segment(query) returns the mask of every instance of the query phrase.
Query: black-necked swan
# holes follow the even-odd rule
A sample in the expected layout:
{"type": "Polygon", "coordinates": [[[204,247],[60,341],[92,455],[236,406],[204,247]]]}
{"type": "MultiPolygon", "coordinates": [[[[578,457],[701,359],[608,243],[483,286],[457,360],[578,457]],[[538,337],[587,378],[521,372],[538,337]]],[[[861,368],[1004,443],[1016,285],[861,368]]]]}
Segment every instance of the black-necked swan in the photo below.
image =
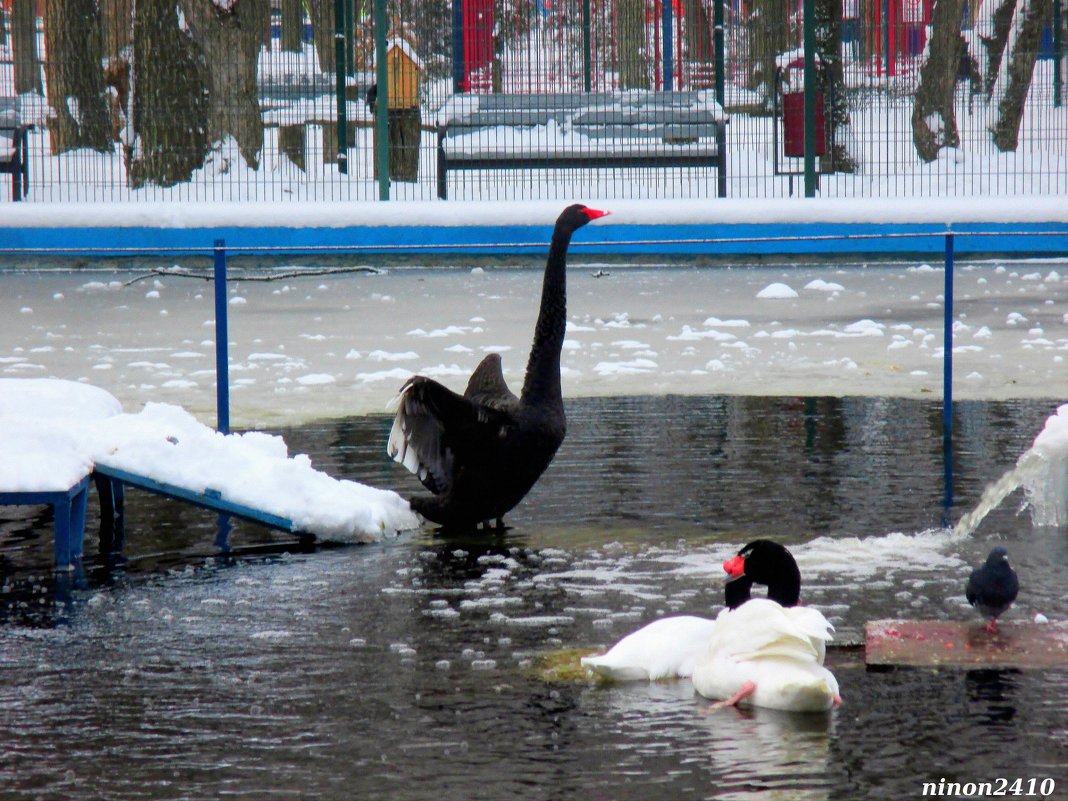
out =
{"type": "Polygon", "coordinates": [[[821,613],[812,608],[797,606],[800,596],[800,574],[794,559],[785,547],[768,539],[749,543],[723,565],[730,578],[725,587],[726,607],[714,620],[691,616],[675,616],[659,620],[624,638],[603,656],[583,658],[582,663],[608,679],[625,680],[691,677],[696,690],[703,696],[729,704],[746,704],[798,711],[826,709],[840,701],[836,679],[822,664],[832,628],[821,613]],[[768,598],[751,598],[752,584],[767,585],[768,598]]]}
{"type": "Polygon", "coordinates": [[[539,312],[521,394],[517,397],[507,388],[498,354],[490,354],[477,366],[462,396],[431,379],[415,375],[401,388],[396,415],[386,448],[390,456],[418,477],[432,495],[411,497],[411,508],[425,518],[446,527],[472,527],[493,521],[503,527],[503,515],[518,505],[545,470],[565,437],[566,423],[561,389],[560,360],[566,325],[566,256],[573,232],[607,213],[576,203],[566,208],[556,220],[544,273],[539,312]]]}
{"type": "Polygon", "coordinates": [[[1007,549],[1002,546],[996,546],[989,554],[984,564],[972,571],[966,586],[966,597],[969,603],[989,620],[986,626],[986,631],[991,634],[997,634],[997,618],[1008,609],[1017,597],[1019,586],[1018,577],[1009,562],[1007,549]]]}

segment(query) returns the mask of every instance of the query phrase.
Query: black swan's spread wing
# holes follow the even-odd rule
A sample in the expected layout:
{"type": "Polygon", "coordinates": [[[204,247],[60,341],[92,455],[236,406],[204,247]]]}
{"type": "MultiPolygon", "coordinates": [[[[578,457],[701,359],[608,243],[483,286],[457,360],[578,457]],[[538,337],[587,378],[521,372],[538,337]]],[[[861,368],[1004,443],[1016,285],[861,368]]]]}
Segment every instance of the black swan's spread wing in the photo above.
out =
{"type": "Polygon", "coordinates": [[[482,360],[473,373],[464,392],[464,397],[476,404],[512,414],[518,409],[519,399],[509,389],[503,375],[501,356],[496,353],[491,353],[482,360]]]}
{"type": "Polygon", "coordinates": [[[436,494],[447,494],[451,489],[457,458],[464,460],[469,454],[492,446],[514,422],[512,416],[498,409],[477,403],[448,389],[436,381],[416,375],[406,383],[401,391],[398,408],[387,446],[388,454],[419,478],[426,488],[436,494]]]}

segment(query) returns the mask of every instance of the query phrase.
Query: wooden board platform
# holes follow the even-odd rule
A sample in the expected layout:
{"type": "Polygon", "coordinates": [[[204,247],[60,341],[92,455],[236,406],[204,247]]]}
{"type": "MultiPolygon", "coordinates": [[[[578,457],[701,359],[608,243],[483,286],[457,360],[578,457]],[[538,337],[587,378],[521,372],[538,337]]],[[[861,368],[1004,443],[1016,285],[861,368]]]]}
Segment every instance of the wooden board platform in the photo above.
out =
{"type": "Polygon", "coordinates": [[[1068,665],[1068,622],[1037,623],[1017,621],[1006,621],[999,623],[997,635],[990,635],[985,631],[984,621],[932,621],[886,620],[870,621],[865,626],[865,661],[870,666],[949,666],[1003,668],[1024,668],[1068,665]]]}

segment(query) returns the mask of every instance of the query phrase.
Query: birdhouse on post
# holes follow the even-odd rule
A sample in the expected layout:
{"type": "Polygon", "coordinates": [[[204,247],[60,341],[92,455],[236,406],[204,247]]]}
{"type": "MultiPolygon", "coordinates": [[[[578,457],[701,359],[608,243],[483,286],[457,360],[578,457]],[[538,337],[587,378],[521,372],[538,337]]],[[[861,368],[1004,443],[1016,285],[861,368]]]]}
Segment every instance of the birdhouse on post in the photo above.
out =
{"type": "Polygon", "coordinates": [[[423,68],[423,64],[408,41],[400,37],[391,39],[387,48],[387,68],[390,82],[388,104],[389,109],[410,109],[419,107],[420,84],[423,68]]]}
{"type": "MultiPolygon", "coordinates": [[[[386,62],[389,85],[387,102],[389,150],[389,175],[391,180],[414,181],[418,180],[419,150],[421,134],[420,91],[423,69],[423,63],[409,40],[399,37],[395,37],[389,40],[386,51],[386,62]]],[[[382,108],[376,108],[376,112],[381,112],[382,108]]],[[[377,179],[377,161],[375,174],[377,179]]]]}

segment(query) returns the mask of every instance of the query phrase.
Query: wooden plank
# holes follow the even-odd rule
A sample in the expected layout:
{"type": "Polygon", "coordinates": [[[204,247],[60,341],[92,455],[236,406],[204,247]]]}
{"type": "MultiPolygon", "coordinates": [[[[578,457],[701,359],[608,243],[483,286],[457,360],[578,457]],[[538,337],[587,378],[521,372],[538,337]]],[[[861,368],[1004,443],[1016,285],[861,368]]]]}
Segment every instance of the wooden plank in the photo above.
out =
{"type": "Polygon", "coordinates": [[[271,527],[292,533],[298,533],[296,525],[289,519],[227,500],[216,491],[209,489],[202,493],[139,475],[117,468],[97,463],[96,472],[125,484],[196,505],[211,510],[232,515],[271,527]]]}
{"type": "Polygon", "coordinates": [[[1005,668],[1047,667],[1068,664],[1068,622],[1035,623],[1028,621],[1004,621],[998,624],[998,633],[991,635],[985,631],[985,621],[977,620],[968,622],[952,621],[879,620],[865,623],[865,660],[869,666],[943,666],[1005,668]]]}

